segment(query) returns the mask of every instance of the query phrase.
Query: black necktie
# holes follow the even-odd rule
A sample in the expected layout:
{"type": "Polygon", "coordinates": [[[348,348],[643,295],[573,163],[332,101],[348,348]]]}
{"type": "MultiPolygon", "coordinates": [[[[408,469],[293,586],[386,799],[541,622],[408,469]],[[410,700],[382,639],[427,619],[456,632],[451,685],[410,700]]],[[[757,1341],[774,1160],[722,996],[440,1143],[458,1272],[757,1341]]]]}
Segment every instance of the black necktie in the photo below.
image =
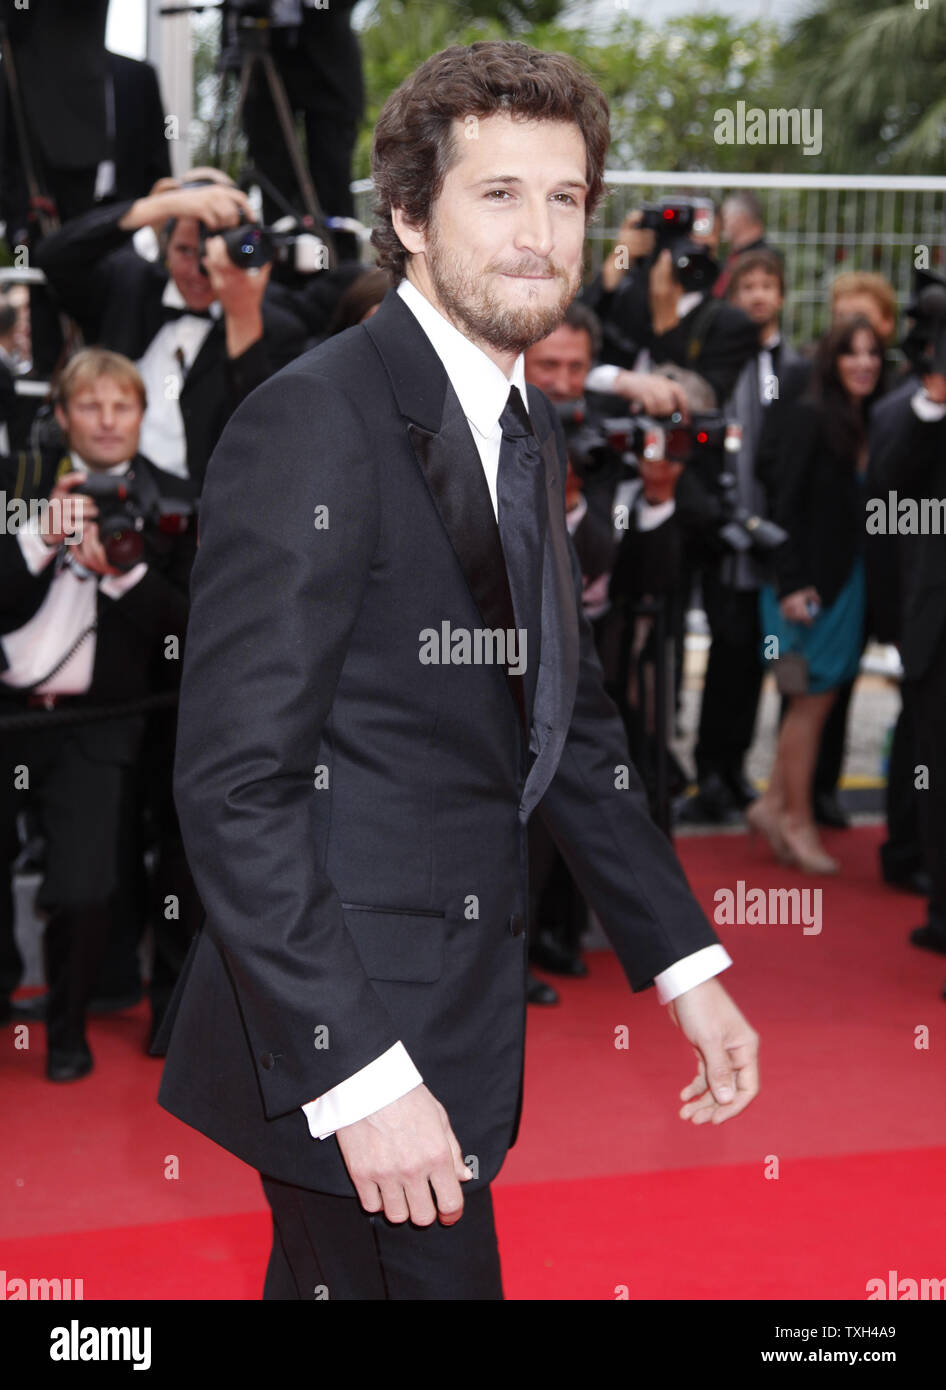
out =
{"type": "MultiPolygon", "coordinates": [[[[513,385],[500,419],[502,431],[497,487],[499,528],[518,630],[526,632],[524,690],[527,723],[531,716],[538,666],[541,619],[542,573],[547,507],[545,501],[545,472],[541,455],[526,409],[517,388],[513,385]]],[[[522,639],[520,635],[517,648],[521,665],[522,639]]]]}

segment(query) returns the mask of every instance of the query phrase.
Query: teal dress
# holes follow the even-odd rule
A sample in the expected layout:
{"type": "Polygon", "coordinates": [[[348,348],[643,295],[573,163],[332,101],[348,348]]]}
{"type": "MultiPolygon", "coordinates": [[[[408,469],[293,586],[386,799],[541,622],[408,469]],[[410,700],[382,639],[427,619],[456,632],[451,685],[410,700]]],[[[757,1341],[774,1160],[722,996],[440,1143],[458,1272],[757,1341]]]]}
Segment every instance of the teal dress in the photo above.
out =
{"type": "MultiPolygon", "coordinates": [[[[784,618],[779,609],[779,600],[774,586],[767,584],[760,589],[760,613],[763,661],[766,665],[772,657],[770,642],[773,636],[778,638],[778,654],[801,653],[807,661],[809,694],[823,693],[844,685],[857,675],[864,644],[864,632],[866,617],[866,578],[863,558],[858,555],[848,578],[832,604],[824,608],[810,625],[791,622],[784,618]]],[[[862,491],[866,486],[866,479],[860,477],[862,491]]]]}

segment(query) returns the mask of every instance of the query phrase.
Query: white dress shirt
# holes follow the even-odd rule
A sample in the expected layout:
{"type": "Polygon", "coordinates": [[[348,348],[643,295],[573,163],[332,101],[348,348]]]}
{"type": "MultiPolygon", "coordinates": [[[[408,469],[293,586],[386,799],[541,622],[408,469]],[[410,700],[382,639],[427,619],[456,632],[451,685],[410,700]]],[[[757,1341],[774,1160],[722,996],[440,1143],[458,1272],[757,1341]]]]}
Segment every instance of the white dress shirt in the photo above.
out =
{"type": "MultiPolygon", "coordinates": [[[[498,518],[497,481],[502,432],[499,422],[513,384],[517,387],[528,412],[523,354],[518,355],[510,377],[434,308],[411,282],[402,278],[397,291],[419,322],[441,360],[467,419],[482,464],[494,510],[498,518]]],[[[368,1065],[315,1100],[303,1106],[312,1136],[323,1140],[339,1128],[354,1123],[404,1095],[423,1080],[400,1041],[368,1065]]],[[[655,977],[658,999],[663,1004],[720,972],[733,962],[721,945],[715,944],[685,957],[655,977]]]]}
{"type": "MultiPolygon", "coordinates": [[[[175,476],[188,478],[186,435],[179,400],[185,377],[213,326],[212,319],[218,319],[223,309],[215,300],[209,307],[210,319],[195,315],[187,315],[163,324],[136,364],[145,384],[148,404],[142,421],[138,450],[157,467],[175,476]]],[[[162,305],[178,309],[186,309],[186,304],[175,282],[169,279],[162,295],[162,305]]]]}
{"type": "MultiPolygon", "coordinates": [[[[148,570],[143,561],[122,575],[98,576],[72,564],[72,546],[52,547],[45,544],[36,521],[17,532],[18,543],[30,574],[39,575],[62,553],[63,561],[38,610],[24,626],[0,638],[9,667],[0,674],[0,681],[14,688],[30,687],[42,678],[96,620],[98,591],[116,600],[136,585],[148,570]]],[[[92,683],[97,636],[93,630],[56,674],[36,688],[36,694],[84,694],[92,683]]],[[[74,472],[88,473],[86,463],[74,452],[70,456],[74,472]]],[[[111,474],[127,473],[131,461],[126,461],[106,470],[111,474]]]]}

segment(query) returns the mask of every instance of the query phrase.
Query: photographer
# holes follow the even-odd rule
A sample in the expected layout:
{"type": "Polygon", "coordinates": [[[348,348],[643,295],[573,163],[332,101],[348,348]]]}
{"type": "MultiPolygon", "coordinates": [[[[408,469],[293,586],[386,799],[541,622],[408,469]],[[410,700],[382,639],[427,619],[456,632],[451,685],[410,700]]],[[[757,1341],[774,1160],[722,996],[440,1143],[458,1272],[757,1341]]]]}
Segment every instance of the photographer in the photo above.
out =
{"type": "MultiPolygon", "coordinates": [[[[69,449],[1,460],[4,494],[30,507],[28,526],[8,527],[0,539],[0,717],[31,713],[35,727],[0,731],[0,836],[9,872],[17,852],[17,817],[28,799],[47,843],[45,878],[36,901],[49,915],[43,943],[46,973],[47,1078],[62,1081],[86,1076],[93,1064],[85,1035],[85,1014],[110,935],[124,857],[132,850],[127,832],[145,716],[131,712],[85,722],[57,718],[57,713],[138,700],[155,689],[157,670],[182,642],[187,616],[187,587],[195,546],[187,486],[155,468],[137,452],[146,399],[142,379],[130,361],[102,349],[86,349],[68,362],[57,387],[56,415],[69,449]],[[137,499],[143,526],[138,531],[127,499],[137,499]]],[[[10,1017],[9,998],[23,970],[13,933],[13,900],[8,876],[0,892],[0,1014],[10,1017]]]]}
{"type": "Polygon", "coordinates": [[[247,195],[232,187],[208,185],[173,190],[95,210],[73,221],[43,242],[35,257],[65,309],[77,320],[87,340],[121,353],[137,363],[147,389],[149,406],[142,426],[142,450],[161,470],[190,479],[199,492],[211,453],[231,413],[248,393],[302,350],[305,332],[298,318],[264,300],[270,266],[254,271],[241,270],[232,262],[219,234],[253,218],[247,195]],[[166,268],[142,259],[129,246],[136,229],[160,223],[166,227],[166,268]]]}
{"type": "MultiPolygon", "coordinates": [[[[694,752],[699,792],[683,809],[684,820],[723,822],[750,803],[756,794],[744,776],[744,761],[752,742],[763,672],[760,651],[758,592],[764,575],[759,553],[727,551],[709,558],[700,575],[703,605],[713,638],[703,684],[698,741],[694,752]]],[[[781,337],[780,316],[784,295],[782,260],[769,249],[748,251],[732,266],[729,299],[753,321],[758,335],[756,354],[745,364],[726,407],[726,416],[741,427],[740,448],[732,460],[739,504],[754,515],[766,514],[766,498],[756,475],[756,452],[766,416],[778,392],[778,379],[801,359],[781,337]]]]}
{"type": "Polygon", "coordinates": [[[711,294],[719,269],[712,255],[717,239],[713,206],[703,199],[667,199],[655,208],[635,209],[624,219],[614,251],[604,262],[598,276],[581,296],[598,314],[604,331],[606,358],[620,366],[642,371],[665,362],[698,373],[712,388],[717,406],[727,399],[744,364],[757,350],[755,327],[742,312],[711,294]]]}

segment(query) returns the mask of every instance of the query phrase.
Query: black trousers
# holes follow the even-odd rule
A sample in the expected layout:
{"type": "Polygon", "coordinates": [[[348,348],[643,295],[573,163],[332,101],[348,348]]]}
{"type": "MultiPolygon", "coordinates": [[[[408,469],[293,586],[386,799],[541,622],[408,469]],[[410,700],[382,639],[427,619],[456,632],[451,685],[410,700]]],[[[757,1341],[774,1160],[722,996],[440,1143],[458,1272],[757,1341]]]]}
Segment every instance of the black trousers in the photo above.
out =
{"type": "Polygon", "coordinates": [[[465,1195],[464,1213],[456,1224],[447,1228],[436,1222],[429,1227],[389,1223],[383,1215],[366,1213],[356,1198],[336,1196],[300,1188],[261,1174],[263,1189],[273,1214],[273,1245],[264,1285],[263,1300],[502,1300],[503,1293],[490,1187],[465,1195]]]}
{"type": "Polygon", "coordinates": [[[895,726],[890,753],[885,802],[888,838],[880,847],[881,868],[885,878],[894,879],[907,877],[924,868],[924,854],[920,838],[918,797],[922,794],[915,789],[915,768],[919,760],[914,748],[915,736],[912,684],[905,682],[901,689],[901,709],[895,726]]]}
{"type": "Polygon", "coordinates": [[[725,779],[742,776],[744,759],[752,743],[763,673],[758,592],[739,591],[721,583],[716,570],[705,569],[701,578],[703,602],[712,637],[703,690],[698,739],[695,752],[698,782],[715,773],[725,779]]]}
{"type": "MultiPolygon", "coordinates": [[[[7,996],[18,986],[23,966],[15,941],[11,873],[18,848],[16,829],[17,814],[30,804],[46,840],[46,870],[36,904],[48,914],[43,951],[49,994],[47,1002],[47,1034],[51,1047],[78,1048],[84,1040],[85,1009],[101,967],[113,921],[120,860],[128,851],[127,831],[134,795],[132,766],[93,756],[75,727],[49,727],[0,732],[0,841],[5,857],[0,907],[0,987],[7,996]]],[[[0,698],[0,713],[21,712],[21,704],[0,698]]]]}
{"type": "Polygon", "coordinates": [[[914,789],[927,870],[933,880],[929,906],[929,920],[946,932],[946,798],[946,642],[942,642],[922,678],[910,682],[906,697],[914,716],[914,744],[917,766],[928,768],[928,785],[914,789]]]}

